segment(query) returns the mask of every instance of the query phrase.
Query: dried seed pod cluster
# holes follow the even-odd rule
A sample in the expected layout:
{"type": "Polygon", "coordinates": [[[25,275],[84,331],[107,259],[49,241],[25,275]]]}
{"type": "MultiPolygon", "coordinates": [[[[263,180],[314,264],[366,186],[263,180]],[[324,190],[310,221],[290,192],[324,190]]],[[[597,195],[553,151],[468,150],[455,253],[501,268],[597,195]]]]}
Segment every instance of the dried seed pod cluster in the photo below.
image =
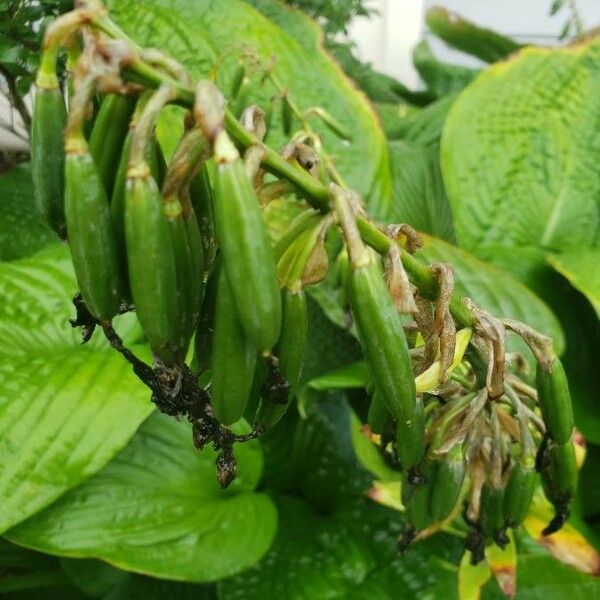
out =
{"type": "Polygon", "coordinates": [[[50,225],[68,240],[79,287],[75,325],[83,325],[86,341],[98,324],[114,348],[130,362],[137,376],[152,390],[152,399],[164,413],[187,417],[192,424],[194,444],[200,449],[211,442],[219,452],[216,475],[223,487],[236,475],[232,445],[262,435],[282,418],[300,384],[309,327],[305,288],[324,279],[330,262],[325,242],[331,229],[339,226],[345,244],[336,261],[341,301],[348,306],[371,376],[367,421],[385,456],[403,472],[402,498],[408,521],[399,543],[404,549],[417,534],[455,515],[461,504],[470,530],[466,544],[478,561],[487,543],[506,544],[506,528],[518,526],[526,516],[540,473],[544,492],[557,511],[546,532],[556,531],[566,520],[577,479],[572,438],[573,420],[566,377],[548,339],[518,322],[496,319],[454,293],[452,270],[446,265],[427,265],[413,255],[421,243],[417,234],[407,225],[380,229],[369,220],[356,194],[338,185],[340,179],[306,118],[314,115],[346,141],[351,138],[340,123],[318,106],[302,112],[268,67],[263,77],[276,85],[285,130],[300,122],[301,129],[278,155],[262,141],[268,131],[267,112],[244,106],[251,81],[243,62],[236,74],[232,97],[239,122],[214,84],[203,80],[193,88],[185,69],[156,50],[143,50],[124,39],[98,2],[83,2],[81,7],[58,20],[48,29],[35,106],[32,161],[38,206],[50,225]],[[189,107],[183,134],[168,166],[156,141],[155,126],[162,109],[171,102],[189,107]],[[125,347],[111,324],[116,314],[134,309],[155,358],[149,366],[125,347]],[[516,332],[529,344],[538,363],[536,391],[505,358],[505,330],[516,332]],[[301,211],[274,244],[268,236],[263,211],[272,199],[295,195],[301,211]],[[59,48],[78,37],[83,48],[71,74],[72,88],[66,109],[54,72],[59,48]],[[243,417],[254,427],[242,436],[228,428],[243,417]]]}

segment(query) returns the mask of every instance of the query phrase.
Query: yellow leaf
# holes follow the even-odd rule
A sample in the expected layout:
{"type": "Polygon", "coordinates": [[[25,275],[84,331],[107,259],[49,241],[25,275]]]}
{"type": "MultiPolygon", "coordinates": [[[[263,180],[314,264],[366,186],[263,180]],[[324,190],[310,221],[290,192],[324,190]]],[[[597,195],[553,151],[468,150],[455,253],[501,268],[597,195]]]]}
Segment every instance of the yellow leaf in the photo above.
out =
{"type": "Polygon", "coordinates": [[[509,532],[510,543],[503,549],[495,545],[488,546],[485,550],[486,561],[490,568],[492,573],[496,578],[501,589],[506,596],[514,599],[516,591],[516,580],[517,552],[513,534],[509,532]]]}
{"type": "Polygon", "coordinates": [[[403,511],[404,507],[401,502],[401,481],[391,481],[387,482],[379,481],[373,481],[373,487],[367,492],[367,496],[372,500],[378,503],[398,511],[403,511]]]}
{"type": "Polygon", "coordinates": [[[600,575],[600,555],[578,530],[569,523],[565,524],[561,530],[549,536],[543,536],[541,532],[553,516],[553,509],[549,502],[538,492],[534,500],[534,505],[524,523],[527,533],[542,545],[557,559],[587,574],[600,575]]]}
{"type": "Polygon", "coordinates": [[[471,565],[471,554],[468,550],[464,552],[458,571],[458,594],[459,600],[479,600],[481,596],[481,591],[492,575],[490,567],[483,561],[476,565],[471,565]]]}
{"type": "MultiPolygon", "coordinates": [[[[418,393],[435,391],[439,387],[440,381],[440,363],[438,359],[425,371],[415,378],[416,389],[418,393]]],[[[472,335],[472,329],[466,328],[457,332],[453,362],[447,372],[449,373],[460,364],[472,335]]]]}

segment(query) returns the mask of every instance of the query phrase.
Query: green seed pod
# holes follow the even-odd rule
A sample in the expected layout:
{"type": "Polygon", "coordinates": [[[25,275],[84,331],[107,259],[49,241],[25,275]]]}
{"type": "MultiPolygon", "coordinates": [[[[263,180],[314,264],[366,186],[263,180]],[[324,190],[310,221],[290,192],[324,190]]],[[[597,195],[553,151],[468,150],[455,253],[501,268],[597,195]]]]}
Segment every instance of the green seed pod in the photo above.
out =
{"type": "Polygon", "coordinates": [[[217,247],[214,216],[214,197],[213,188],[211,182],[211,171],[214,176],[214,163],[210,162],[205,162],[197,176],[192,179],[190,187],[190,198],[197,219],[203,246],[204,267],[203,267],[205,279],[207,277],[213,266],[217,251],[217,247]]]}
{"type": "Polygon", "coordinates": [[[188,214],[184,214],[184,221],[190,252],[191,263],[189,276],[191,288],[190,290],[191,316],[193,327],[198,323],[205,288],[204,257],[204,247],[202,237],[197,218],[192,206],[188,206],[188,214]]]}
{"type": "Polygon", "coordinates": [[[275,261],[263,221],[259,201],[245,170],[244,164],[229,140],[223,132],[215,145],[215,151],[220,162],[216,170],[215,215],[217,234],[221,250],[224,268],[244,331],[261,353],[268,353],[278,340],[281,324],[281,301],[275,261]]]}
{"type": "Polygon", "coordinates": [[[339,290],[340,304],[346,309],[348,304],[347,295],[347,284],[349,269],[349,259],[348,254],[344,248],[338,255],[336,262],[338,276],[339,290]]]}
{"type": "Polygon", "coordinates": [[[417,403],[414,377],[408,347],[400,319],[383,278],[380,268],[369,253],[365,253],[363,263],[359,265],[351,264],[348,281],[348,295],[360,342],[372,377],[384,403],[389,411],[396,420],[398,431],[398,450],[404,467],[409,468],[417,463],[423,455],[423,434],[424,422],[422,404],[417,403]]]}
{"type": "MultiPolygon", "coordinates": [[[[121,151],[118,168],[115,177],[112,196],[110,204],[111,215],[113,220],[113,225],[123,273],[127,273],[127,262],[125,232],[125,192],[126,186],[129,155],[134,125],[132,126],[124,141],[121,151]]],[[[157,152],[159,146],[154,138],[147,148],[146,154],[146,158],[150,168],[152,176],[158,185],[159,178],[157,152]]],[[[123,277],[126,281],[125,300],[131,302],[131,294],[128,289],[128,277],[123,277]]]]}
{"type": "Polygon", "coordinates": [[[537,474],[533,464],[529,465],[524,464],[520,461],[516,461],[512,468],[506,485],[506,489],[503,500],[503,510],[506,526],[514,528],[520,525],[524,520],[528,513],[536,486],[537,480],[537,474]]]}
{"type": "Polygon", "coordinates": [[[219,270],[217,266],[212,272],[207,282],[201,308],[201,312],[196,331],[194,342],[194,372],[201,374],[211,368],[212,364],[212,352],[214,333],[214,318],[216,306],[219,270]]]}
{"type": "Polygon", "coordinates": [[[483,486],[481,491],[479,523],[484,536],[488,540],[493,540],[500,545],[504,545],[505,529],[505,522],[503,510],[503,501],[504,491],[502,487],[493,486],[490,482],[486,482],[483,486]]]}
{"type": "Polygon", "coordinates": [[[457,444],[448,452],[447,456],[440,460],[435,480],[432,491],[431,502],[431,513],[433,518],[436,522],[443,521],[451,514],[459,500],[465,476],[465,468],[463,452],[461,444],[457,444]]]}
{"type": "Polygon", "coordinates": [[[403,468],[410,469],[418,464],[423,457],[425,450],[424,438],[425,428],[425,418],[423,404],[421,399],[416,399],[413,415],[408,419],[396,421],[396,436],[398,457],[403,468]]]}
{"type": "Polygon", "coordinates": [[[548,499],[554,506],[557,514],[555,518],[544,531],[544,536],[557,531],[568,518],[570,503],[577,490],[578,474],[573,441],[568,441],[565,445],[559,445],[550,443],[547,449],[547,461],[541,472],[541,476],[544,493],[548,499]]]}
{"type": "Polygon", "coordinates": [[[234,73],[231,88],[230,99],[236,99],[237,97],[245,77],[246,77],[246,69],[244,63],[240,61],[234,73]]]}
{"type": "Polygon", "coordinates": [[[177,286],[177,272],[171,244],[171,234],[164,211],[162,199],[157,185],[146,162],[134,170],[130,169],[125,192],[125,230],[128,268],[131,292],[139,320],[153,350],[157,357],[168,365],[177,359],[179,329],[176,316],[179,310],[176,294],[177,286]]]}
{"type": "Polygon", "coordinates": [[[375,391],[372,396],[367,416],[367,421],[372,432],[381,435],[391,421],[392,417],[386,406],[381,399],[379,392],[375,391]]]}
{"type": "Polygon", "coordinates": [[[114,181],[120,164],[115,159],[120,153],[129,128],[129,122],[135,106],[135,98],[127,95],[111,94],[103,99],[94,123],[89,143],[90,151],[96,165],[100,177],[109,198],[112,196],[114,181]]]}
{"type": "Polygon", "coordinates": [[[361,267],[352,265],[348,280],[349,299],[363,350],[374,381],[383,401],[392,415],[398,420],[409,420],[413,418],[416,410],[416,391],[408,347],[399,316],[385,283],[379,266],[371,256],[367,255],[366,261],[361,267]]]}
{"type": "Polygon", "coordinates": [[[171,245],[175,265],[177,286],[171,291],[174,301],[172,312],[172,318],[177,329],[177,340],[176,345],[178,357],[183,360],[197,321],[193,320],[198,316],[199,309],[198,305],[199,299],[193,289],[193,261],[189,238],[181,204],[177,198],[162,199],[166,220],[170,233],[171,245]]]}
{"type": "Polygon", "coordinates": [[[235,116],[239,118],[243,114],[244,109],[248,107],[250,94],[252,90],[252,86],[250,78],[245,75],[242,79],[238,88],[233,109],[235,116]]]}
{"type": "Polygon", "coordinates": [[[431,498],[437,476],[438,465],[437,461],[426,460],[419,465],[419,471],[423,475],[424,481],[417,484],[411,484],[406,477],[403,478],[402,487],[403,497],[402,499],[406,509],[406,515],[409,521],[416,531],[422,530],[431,525],[434,521],[431,511],[431,498]]]}
{"type": "Polygon", "coordinates": [[[279,358],[279,370],[290,386],[288,403],[279,404],[263,399],[260,405],[255,418],[255,429],[267,430],[274,426],[286,412],[289,406],[289,400],[295,395],[300,381],[303,366],[308,334],[308,312],[305,294],[302,288],[294,290],[285,287],[282,291],[282,321],[281,334],[274,353],[279,358]]]}
{"type": "Polygon", "coordinates": [[[536,385],[538,392],[538,396],[543,418],[546,424],[551,439],[558,444],[566,444],[571,436],[574,424],[572,406],[567,379],[561,361],[556,357],[548,371],[538,363],[536,375],[536,385]]]}
{"type": "Polygon", "coordinates": [[[70,247],[73,263],[79,286],[84,301],[91,314],[100,321],[110,321],[118,312],[124,286],[114,230],[106,194],[92,157],[89,152],[85,140],[81,138],[67,139],[67,153],[65,167],[65,212],[70,247]]]}
{"type": "Polygon", "coordinates": [[[64,239],[66,235],[64,207],[64,193],[65,159],[63,145],[63,135],[67,119],[66,107],[54,72],[47,73],[43,70],[44,60],[36,81],[36,90],[33,109],[31,137],[31,167],[35,201],[38,210],[50,227],[64,239]]]}
{"type": "Polygon", "coordinates": [[[219,274],[214,329],[212,364],[212,396],[211,403],[216,417],[223,425],[230,425],[242,417],[250,397],[257,357],[256,347],[246,335],[239,321],[235,304],[225,271],[221,269],[219,274]]]}
{"type": "Polygon", "coordinates": [[[288,137],[292,133],[293,121],[293,111],[287,93],[283,96],[282,101],[281,114],[283,131],[285,136],[288,137]]]}

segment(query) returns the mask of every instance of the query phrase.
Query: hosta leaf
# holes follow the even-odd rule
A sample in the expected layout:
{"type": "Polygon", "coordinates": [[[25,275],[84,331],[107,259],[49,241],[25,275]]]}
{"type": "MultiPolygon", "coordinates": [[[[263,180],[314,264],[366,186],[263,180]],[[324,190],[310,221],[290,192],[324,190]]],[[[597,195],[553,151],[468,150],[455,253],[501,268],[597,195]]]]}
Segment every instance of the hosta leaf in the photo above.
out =
{"type": "Polygon", "coordinates": [[[460,91],[470,83],[476,75],[478,71],[474,69],[442,62],[436,58],[426,40],[422,40],[415,47],[413,51],[413,62],[416,69],[428,88],[433,91],[438,98],[440,98],[450,93],[460,91]]]}
{"type": "MultiPolygon", "coordinates": [[[[277,60],[273,71],[303,110],[320,105],[339,122],[350,129],[352,143],[347,143],[333,133],[317,118],[310,118],[310,125],[321,135],[328,152],[335,157],[336,165],[351,186],[367,197],[372,212],[379,217],[385,217],[390,207],[391,180],[385,138],[372,109],[362,94],[358,93],[333,60],[323,51],[318,28],[300,12],[286,10],[281,18],[303,21],[289,28],[313,31],[301,44],[295,38],[248,3],[238,0],[225,2],[176,0],[110,0],[107,4],[116,20],[137,42],[160,48],[172,54],[197,77],[206,76],[219,55],[218,82],[226,93],[230,90],[239,55],[244,48],[251,47],[265,64],[275,55],[277,60]]],[[[256,103],[266,108],[276,91],[270,83],[260,86],[260,73],[252,78],[250,95],[244,105],[256,103]]],[[[285,142],[280,126],[278,103],[273,122],[274,128],[268,142],[277,148],[285,142]]]]}
{"type": "Polygon", "coordinates": [[[28,164],[23,164],[0,176],[0,260],[12,260],[33,254],[49,243],[57,241],[57,237],[44,223],[42,219],[37,213],[34,201],[30,169],[28,164]]]}
{"type": "Polygon", "coordinates": [[[445,534],[416,544],[403,556],[399,555],[395,547],[401,525],[397,513],[362,500],[326,517],[314,512],[301,500],[289,497],[279,499],[280,526],[275,545],[262,562],[246,572],[221,584],[222,596],[230,600],[250,600],[268,597],[282,597],[298,600],[306,598],[361,599],[386,600],[390,598],[435,600],[442,598],[456,599],[457,564],[461,553],[461,541],[445,534]]]}
{"type": "Polygon", "coordinates": [[[74,559],[62,558],[61,562],[65,571],[73,583],[89,597],[107,600],[217,600],[217,593],[214,585],[186,583],[163,580],[122,571],[104,562],[92,559],[74,559]]]}
{"type": "Polygon", "coordinates": [[[253,564],[268,550],[276,530],[277,511],[266,493],[254,493],[262,468],[262,457],[259,445],[253,442],[234,447],[238,463],[238,477],[227,490],[220,490],[215,477],[215,452],[210,449],[199,452],[192,447],[190,426],[156,413],[146,421],[128,445],[103,470],[45,510],[7,533],[7,537],[14,542],[48,553],[74,557],[90,557],[99,558],[125,569],[164,578],[188,581],[212,581],[235,573],[253,564]]]}
{"type": "MultiPolygon", "coordinates": [[[[560,353],[564,347],[564,338],[559,322],[544,302],[508,273],[498,267],[479,260],[463,250],[437,239],[425,236],[425,247],[418,253],[430,261],[450,263],[454,267],[455,277],[455,289],[457,293],[471,298],[480,306],[496,316],[517,319],[526,323],[554,339],[555,346],[560,353]]],[[[525,346],[512,336],[514,347],[524,351],[525,346]]]]}
{"type": "Polygon", "coordinates": [[[402,222],[410,224],[419,231],[440,237],[450,242],[454,240],[452,217],[441,174],[439,163],[439,150],[437,146],[423,147],[401,141],[390,142],[390,150],[394,181],[394,203],[391,218],[394,222],[402,222]]]}
{"type": "Polygon", "coordinates": [[[479,254],[484,246],[536,247],[557,252],[597,244],[600,225],[600,171],[596,168],[600,157],[600,39],[594,37],[577,45],[558,49],[527,48],[509,60],[488,68],[465,90],[454,104],[447,118],[442,139],[442,169],[454,217],[456,235],[460,245],[479,254]]]}
{"type": "MultiPolygon", "coordinates": [[[[0,532],[29,517],[99,470],[127,443],[139,425],[152,411],[148,390],[134,377],[128,364],[105,344],[95,340],[83,348],[80,344],[80,333],[73,331],[67,320],[73,313],[71,299],[76,288],[66,248],[54,247],[34,257],[0,265],[0,393],[0,532]]],[[[132,321],[128,318],[125,327],[126,339],[131,339],[132,321]]]]}
{"type": "Polygon", "coordinates": [[[544,599],[561,600],[588,600],[600,596],[600,580],[596,577],[583,574],[565,565],[546,555],[538,554],[527,554],[519,557],[517,573],[517,587],[519,600],[540,600],[544,599]]]}
{"type": "Polygon", "coordinates": [[[580,249],[558,254],[553,254],[548,256],[548,262],[565,277],[568,279],[571,284],[585,295],[591,303],[600,319],[600,246],[589,249],[580,249]]]}

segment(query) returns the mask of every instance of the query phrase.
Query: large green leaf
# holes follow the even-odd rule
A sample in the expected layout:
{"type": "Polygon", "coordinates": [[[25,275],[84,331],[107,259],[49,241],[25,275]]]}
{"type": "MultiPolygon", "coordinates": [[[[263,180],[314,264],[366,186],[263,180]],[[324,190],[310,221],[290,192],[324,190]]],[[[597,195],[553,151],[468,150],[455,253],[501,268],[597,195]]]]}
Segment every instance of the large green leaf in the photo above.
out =
{"type": "Polygon", "coordinates": [[[591,303],[600,319],[600,246],[588,250],[582,249],[574,250],[559,254],[553,254],[548,256],[548,260],[551,265],[565,277],[568,279],[571,284],[585,295],[591,303]]]}
{"type": "Polygon", "coordinates": [[[476,75],[478,71],[474,69],[442,62],[437,59],[431,50],[430,46],[426,40],[422,40],[415,47],[413,51],[413,62],[416,69],[423,80],[431,91],[435,93],[436,97],[441,98],[447,94],[459,91],[471,82],[476,75]]]}
{"type": "Polygon", "coordinates": [[[28,163],[14,168],[0,176],[0,260],[11,260],[33,254],[49,243],[57,241],[57,237],[44,223],[42,219],[37,213],[34,200],[30,169],[28,163]]]}
{"type": "MultiPolygon", "coordinates": [[[[497,266],[481,261],[463,250],[435,238],[425,237],[425,246],[418,253],[429,261],[451,263],[455,272],[455,288],[457,293],[471,298],[480,306],[496,316],[517,319],[552,337],[558,352],[562,352],[564,345],[564,338],[560,324],[552,312],[543,301],[510,274],[497,266]]],[[[525,350],[524,344],[514,344],[515,349],[525,350]]],[[[513,336],[513,343],[518,341],[513,336]]]]}
{"type": "MultiPolygon", "coordinates": [[[[238,0],[224,2],[177,0],[111,0],[107,3],[118,23],[137,41],[169,52],[190,69],[196,77],[204,77],[220,55],[218,82],[226,92],[230,89],[239,54],[246,47],[252,47],[266,64],[275,55],[277,59],[274,71],[302,109],[320,105],[347,127],[352,137],[350,144],[341,140],[316,118],[310,123],[322,136],[328,152],[335,157],[336,165],[351,186],[367,198],[372,212],[379,217],[384,218],[390,207],[391,182],[385,138],[374,113],[363,95],[359,93],[322,48],[319,29],[298,11],[284,11],[282,18],[303,21],[293,27],[311,32],[302,44],[248,3],[238,0]]],[[[269,84],[261,85],[258,73],[253,80],[253,89],[245,104],[256,103],[266,107],[275,91],[269,84]]],[[[278,148],[285,141],[277,114],[273,122],[274,130],[268,141],[278,148]]]]}
{"type": "Polygon", "coordinates": [[[542,600],[546,599],[559,600],[589,600],[600,596],[600,580],[596,577],[583,574],[546,555],[540,554],[530,554],[519,557],[517,573],[517,597],[521,600],[542,600]]]}
{"type": "Polygon", "coordinates": [[[362,500],[347,506],[326,518],[313,511],[298,498],[281,497],[278,504],[280,511],[280,528],[275,544],[263,561],[248,571],[221,583],[222,597],[231,600],[250,600],[270,597],[294,600],[310,599],[365,599],[380,600],[417,598],[431,600],[456,598],[457,563],[462,551],[460,539],[444,535],[416,544],[402,557],[395,547],[401,524],[396,513],[362,500]]]}
{"type": "Polygon", "coordinates": [[[592,38],[587,42],[561,49],[527,48],[511,59],[488,68],[461,94],[448,115],[442,139],[442,168],[453,213],[457,238],[462,247],[480,253],[485,246],[534,247],[557,252],[596,245],[600,228],[600,171],[597,167],[600,157],[600,38],[592,38]]]}
{"type": "Polygon", "coordinates": [[[74,557],[96,557],[125,569],[164,578],[188,581],[212,581],[238,572],[256,562],[269,549],[278,523],[276,509],[267,494],[254,492],[262,470],[262,453],[256,441],[234,447],[238,465],[238,477],[227,490],[220,490],[215,477],[215,452],[209,448],[200,453],[192,447],[190,426],[156,413],[146,421],[128,445],[103,470],[45,510],[8,532],[7,537],[14,542],[48,553],[74,557]]]}
{"type": "Polygon", "coordinates": [[[394,180],[394,202],[391,218],[394,222],[402,222],[410,224],[419,231],[440,237],[450,242],[454,241],[454,235],[451,212],[444,186],[439,165],[439,150],[437,146],[423,147],[401,141],[390,142],[390,149],[394,180]]]}
{"type": "MultiPolygon", "coordinates": [[[[0,532],[29,517],[99,470],[124,446],[153,408],[147,390],[133,375],[127,363],[104,343],[94,340],[84,347],[80,347],[80,334],[72,330],[67,319],[73,313],[71,299],[76,287],[66,248],[51,247],[34,257],[0,265],[0,411],[0,532]]],[[[127,340],[133,339],[134,321],[128,316],[119,328],[127,340]]]]}
{"type": "Polygon", "coordinates": [[[215,585],[199,584],[169,581],[122,571],[102,561],[91,559],[74,559],[62,558],[61,562],[65,571],[72,582],[88,597],[106,600],[217,600],[215,585]]]}

